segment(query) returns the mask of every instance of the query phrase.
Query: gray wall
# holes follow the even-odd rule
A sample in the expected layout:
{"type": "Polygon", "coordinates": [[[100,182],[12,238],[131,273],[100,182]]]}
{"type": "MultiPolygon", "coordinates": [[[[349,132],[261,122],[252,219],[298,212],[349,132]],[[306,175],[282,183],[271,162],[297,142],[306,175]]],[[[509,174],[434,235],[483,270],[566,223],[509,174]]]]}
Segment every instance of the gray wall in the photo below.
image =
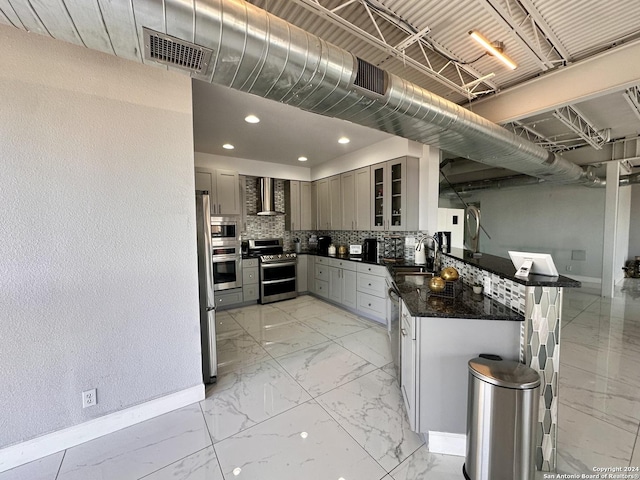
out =
{"type": "Polygon", "coordinates": [[[201,377],[195,232],[191,91],[189,77],[144,66],[0,25],[0,104],[0,157],[3,163],[0,178],[0,406],[0,448],[200,384],[201,377]],[[81,390],[98,388],[98,406],[82,410],[81,390]]]}
{"type": "MultiPolygon", "coordinates": [[[[604,207],[604,189],[589,188],[581,186],[531,186],[500,190],[488,190],[475,193],[472,197],[464,199],[469,203],[480,201],[482,224],[492,238],[480,233],[480,251],[508,258],[508,250],[516,250],[551,253],[560,274],[597,278],[601,278],[602,262],[604,207]],[[584,250],[586,254],[586,261],[571,261],[571,250],[584,250]],[[571,271],[566,270],[567,265],[571,267],[571,271]]],[[[459,206],[456,202],[443,201],[440,206],[459,206]]]]}

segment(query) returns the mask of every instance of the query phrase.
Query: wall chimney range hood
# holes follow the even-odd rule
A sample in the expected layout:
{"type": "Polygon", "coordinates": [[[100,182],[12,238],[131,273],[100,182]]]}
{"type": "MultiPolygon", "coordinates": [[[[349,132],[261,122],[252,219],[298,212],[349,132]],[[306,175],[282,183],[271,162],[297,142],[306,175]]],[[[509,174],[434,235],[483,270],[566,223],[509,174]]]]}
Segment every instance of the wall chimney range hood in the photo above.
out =
{"type": "Polygon", "coordinates": [[[258,210],[257,215],[262,216],[271,216],[283,214],[283,212],[276,211],[275,206],[275,182],[273,178],[267,177],[262,177],[257,179],[257,186],[259,194],[258,203],[258,210]]]}

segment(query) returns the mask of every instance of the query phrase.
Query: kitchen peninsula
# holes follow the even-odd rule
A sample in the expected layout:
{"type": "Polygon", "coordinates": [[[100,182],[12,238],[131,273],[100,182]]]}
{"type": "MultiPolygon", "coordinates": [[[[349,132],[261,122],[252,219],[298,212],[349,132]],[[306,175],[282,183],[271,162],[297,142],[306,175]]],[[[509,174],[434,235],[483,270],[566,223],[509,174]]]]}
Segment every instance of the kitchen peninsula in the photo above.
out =
{"type": "MultiPolygon", "coordinates": [[[[469,251],[454,248],[451,252],[441,254],[442,267],[456,267],[462,281],[467,287],[479,283],[483,285],[485,296],[521,315],[521,322],[490,321],[491,329],[499,331],[500,335],[513,336],[513,328],[496,328],[503,324],[519,325],[517,348],[497,342],[506,351],[476,352],[513,356],[540,374],[541,383],[535,457],[536,469],[544,471],[554,471],[556,467],[558,408],[558,371],[560,363],[560,327],[562,320],[562,300],[564,288],[579,288],[581,283],[564,276],[550,277],[532,274],[526,280],[515,276],[516,269],[509,259],[486,254],[476,259],[469,251]]],[[[465,324],[453,311],[446,323],[441,320],[434,331],[445,329],[451,332],[450,340],[458,338],[462,343],[482,329],[468,330],[474,321],[486,322],[480,314],[478,320],[469,320],[465,324]]],[[[422,316],[421,312],[411,311],[409,301],[404,304],[408,315],[415,323],[436,321],[433,316],[422,316]]],[[[464,432],[459,425],[451,433],[455,434],[464,432]]],[[[455,349],[459,347],[452,343],[448,347],[455,349]]],[[[438,389],[437,385],[431,385],[432,390],[438,389]]],[[[438,364],[429,367],[437,370],[438,364]]]]}

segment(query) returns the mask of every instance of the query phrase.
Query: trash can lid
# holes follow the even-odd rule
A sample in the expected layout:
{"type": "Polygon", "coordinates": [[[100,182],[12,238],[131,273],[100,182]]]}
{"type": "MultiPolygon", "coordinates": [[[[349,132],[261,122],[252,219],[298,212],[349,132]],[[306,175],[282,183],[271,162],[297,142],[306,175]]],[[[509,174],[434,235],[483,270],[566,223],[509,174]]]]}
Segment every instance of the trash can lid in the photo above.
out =
{"type": "Polygon", "coordinates": [[[540,376],[535,370],[518,362],[506,360],[496,360],[480,357],[476,357],[468,362],[470,373],[477,378],[494,385],[501,387],[515,389],[533,389],[540,385],[540,376]]]}

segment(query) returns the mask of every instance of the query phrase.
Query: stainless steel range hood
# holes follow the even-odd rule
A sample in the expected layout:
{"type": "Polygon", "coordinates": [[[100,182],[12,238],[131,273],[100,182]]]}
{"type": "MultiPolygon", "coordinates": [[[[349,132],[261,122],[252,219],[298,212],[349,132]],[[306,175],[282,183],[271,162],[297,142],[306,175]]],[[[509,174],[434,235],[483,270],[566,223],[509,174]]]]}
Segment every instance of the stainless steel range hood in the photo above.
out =
{"type": "Polygon", "coordinates": [[[276,211],[275,204],[275,179],[268,177],[262,177],[257,179],[257,188],[259,193],[258,204],[258,210],[257,215],[262,216],[271,216],[283,214],[283,212],[276,211]]]}

